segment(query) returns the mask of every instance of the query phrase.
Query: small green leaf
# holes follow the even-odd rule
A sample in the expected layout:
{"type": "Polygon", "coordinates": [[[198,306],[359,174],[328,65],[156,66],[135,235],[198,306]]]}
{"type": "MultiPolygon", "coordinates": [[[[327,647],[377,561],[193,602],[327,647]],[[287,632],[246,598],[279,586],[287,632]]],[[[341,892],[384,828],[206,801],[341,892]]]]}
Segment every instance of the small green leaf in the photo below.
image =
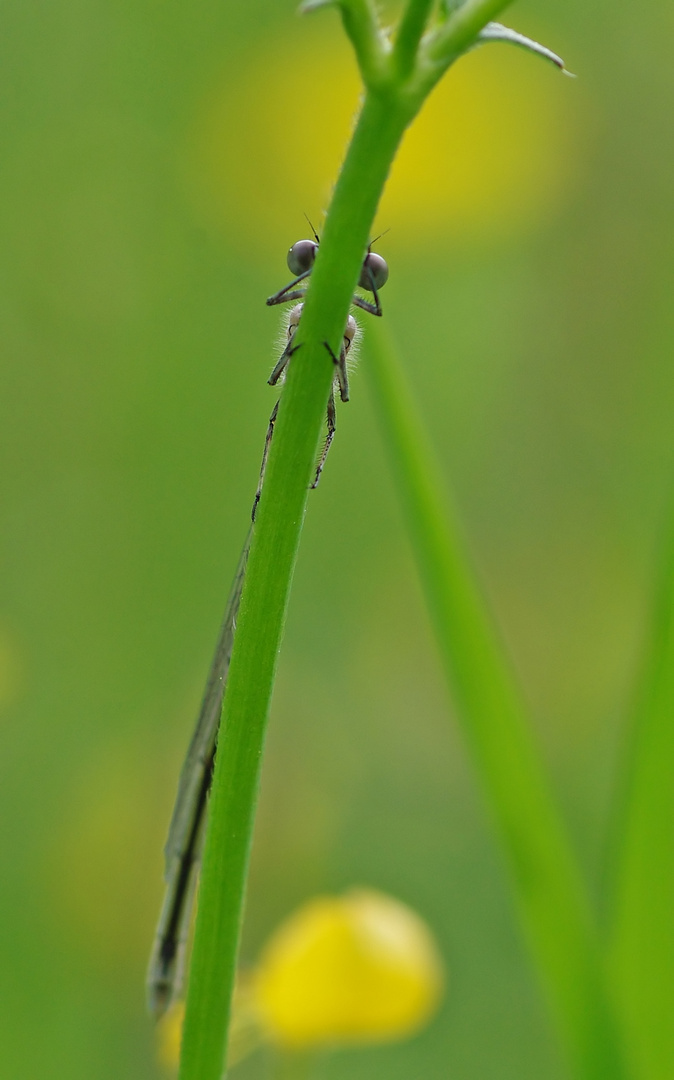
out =
{"type": "Polygon", "coordinates": [[[503,42],[523,48],[551,62],[565,74],[575,78],[573,74],[567,70],[562,58],[546,47],[518,32],[496,22],[489,22],[479,33],[475,46],[490,42],[503,42]]]}
{"type": "MultiPolygon", "coordinates": [[[[461,722],[510,868],[514,894],[530,944],[546,982],[573,1055],[575,1080],[628,1080],[632,1076],[625,1062],[584,881],[535,739],[526,707],[464,546],[461,525],[445,490],[445,482],[407,383],[407,370],[397,353],[386,325],[374,322],[367,327],[365,368],[374,392],[373,399],[394,466],[394,472],[437,639],[439,654],[453,693],[457,719],[461,722]]],[[[666,737],[674,747],[671,731],[666,737]]]]}

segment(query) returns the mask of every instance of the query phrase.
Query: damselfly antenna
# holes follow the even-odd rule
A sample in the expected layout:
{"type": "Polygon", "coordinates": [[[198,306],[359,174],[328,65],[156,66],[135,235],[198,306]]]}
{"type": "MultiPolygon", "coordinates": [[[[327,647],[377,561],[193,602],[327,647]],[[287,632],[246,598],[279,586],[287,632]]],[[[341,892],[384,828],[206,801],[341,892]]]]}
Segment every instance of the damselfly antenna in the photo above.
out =
{"type": "Polygon", "coordinates": [[[314,228],[313,224],[306,213],[303,213],[309,225],[315,240],[318,245],[320,240],[315,228],[314,228]]]}
{"type": "Polygon", "coordinates": [[[368,252],[370,251],[376,242],[384,236],[387,235],[391,228],[386,228],[383,232],[379,234],[373,239],[369,242],[368,247],[368,252]]]}

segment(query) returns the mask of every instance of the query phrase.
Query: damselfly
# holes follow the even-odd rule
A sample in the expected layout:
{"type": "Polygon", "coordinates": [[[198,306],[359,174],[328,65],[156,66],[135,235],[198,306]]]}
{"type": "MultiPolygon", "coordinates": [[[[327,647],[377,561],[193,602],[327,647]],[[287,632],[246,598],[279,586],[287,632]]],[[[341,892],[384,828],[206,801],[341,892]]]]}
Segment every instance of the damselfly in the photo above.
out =
{"type": "MultiPolygon", "coordinates": [[[[159,1018],[182,989],[192,904],[194,896],[223,700],[253,529],[251,525],[237,568],[208,677],[200,711],[180,777],[177,795],[165,848],[165,872],[166,890],[148,970],[148,998],[151,1011],[159,1018]]],[[[339,389],[341,400],[346,402],[349,396],[346,360],[357,329],[355,320],[349,314],[338,356],[324,343],[335,365],[335,377],[327,408],[327,436],[311,487],[317,486],[335,431],[335,388],[339,389]]],[[[314,240],[300,240],[289,249],[287,260],[289,269],[295,276],[292,282],[266,301],[269,306],[302,299],[306,290],[297,288],[311,273],[318,249],[318,238],[314,231],[314,240]]],[[[357,285],[373,294],[374,304],[354,294],[353,304],[375,315],[382,315],[378,292],[388,279],[388,268],[383,258],[368,248],[357,285]]],[[[301,316],[303,304],[298,302],[289,314],[286,345],[269,378],[269,383],[274,386],[283,378],[294,351],[293,341],[301,316]]],[[[270,417],[264,448],[259,482],[252,510],[253,524],[262,491],[265,470],[279,405],[278,400],[270,417]]]]}
{"type": "MultiPolygon", "coordinates": [[[[345,328],[339,356],[335,355],[328,343],[323,343],[335,366],[335,380],[330,392],[327,408],[327,435],[311,487],[317,487],[336,429],[336,415],[334,391],[338,387],[342,402],[349,401],[349,390],[346,360],[357,330],[357,323],[350,314],[345,328]]],[[[265,302],[270,306],[300,300],[304,297],[306,289],[296,287],[308,278],[313,268],[319,246],[319,238],[312,226],[314,239],[299,240],[290,248],[287,257],[288,269],[295,275],[292,281],[265,302]]],[[[372,241],[364,258],[358,282],[358,287],[373,294],[374,304],[355,293],[352,299],[354,305],[376,316],[383,315],[378,293],[388,279],[388,266],[383,257],[371,250],[372,241]]],[[[284,374],[295,348],[293,344],[294,338],[301,316],[303,304],[299,302],[290,312],[287,329],[287,344],[267,381],[274,386],[284,374]]],[[[253,521],[261,493],[263,477],[279,404],[278,400],[270,418],[263,456],[260,478],[253,509],[253,521]]]]}

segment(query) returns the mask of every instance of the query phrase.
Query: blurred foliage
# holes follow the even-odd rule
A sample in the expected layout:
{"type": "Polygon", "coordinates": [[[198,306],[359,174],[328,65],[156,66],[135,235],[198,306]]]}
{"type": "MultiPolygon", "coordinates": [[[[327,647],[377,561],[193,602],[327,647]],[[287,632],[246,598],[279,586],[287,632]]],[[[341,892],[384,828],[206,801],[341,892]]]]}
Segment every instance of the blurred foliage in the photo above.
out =
{"type": "MultiPolygon", "coordinates": [[[[247,520],[273,393],[264,384],[275,353],[279,319],[262,300],[285,281],[284,250],[306,230],[303,211],[319,224],[359,94],[352,62],[330,19],[296,20],[293,2],[159,4],[152,0],[63,0],[57,5],[10,0],[3,8],[0,71],[4,157],[0,182],[3,466],[0,667],[3,887],[0,897],[3,1072],[13,1080],[107,1080],[161,1075],[144,1004],[144,972],[161,894],[161,855],[176,779],[247,520]]],[[[672,12],[662,3],[569,4],[553,10],[527,0],[509,10],[507,21],[558,50],[580,78],[573,84],[524,54],[490,45],[467,58],[431,99],[401,158],[378,216],[392,276],[383,298],[462,509],[477,562],[535,714],[540,736],[583,861],[598,891],[616,753],[638,662],[672,469],[672,156],[672,12]]],[[[284,915],[311,894],[362,883],[403,897],[428,920],[452,969],[452,992],[429,1031],[402,1047],[343,1052],[324,1064],[324,1076],[562,1079],[557,1051],[511,910],[503,872],[454,726],[365,390],[356,374],[321,487],[311,499],[274,705],[250,888],[243,954],[249,958],[284,915]]],[[[255,1057],[238,1067],[242,1080],[261,1072],[255,1057]]]]}

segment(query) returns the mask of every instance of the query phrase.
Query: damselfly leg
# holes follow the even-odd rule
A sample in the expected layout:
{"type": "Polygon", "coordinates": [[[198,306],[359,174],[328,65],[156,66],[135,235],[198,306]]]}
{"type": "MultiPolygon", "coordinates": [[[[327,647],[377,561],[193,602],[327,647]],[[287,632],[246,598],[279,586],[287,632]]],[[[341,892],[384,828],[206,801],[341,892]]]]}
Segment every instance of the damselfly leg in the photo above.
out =
{"type": "MultiPolygon", "coordinates": [[[[340,353],[337,357],[327,342],[324,345],[335,366],[335,376],[334,385],[339,389],[341,401],[349,401],[349,389],[346,363],[348,353],[357,331],[355,320],[349,315],[343,338],[340,353]]],[[[275,366],[268,380],[270,385],[275,385],[284,378],[292,356],[302,346],[293,344],[293,339],[301,317],[302,304],[297,304],[290,313],[287,332],[288,341],[285,349],[275,366]]],[[[333,386],[327,406],[327,435],[316,470],[315,478],[311,485],[312,490],[318,485],[328,452],[336,431],[336,413],[333,386]]],[[[252,517],[254,521],[261,496],[267,462],[280,402],[277,401],[270,417],[263,454],[258,485],[253,506],[252,517]]]]}
{"type": "MultiPolygon", "coordinates": [[[[292,281],[268,299],[266,303],[271,306],[301,299],[306,295],[306,289],[296,287],[308,278],[312,271],[319,248],[319,239],[314,229],[314,239],[304,239],[296,242],[288,251],[287,262],[289,270],[295,275],[292,281]]],[[[374,304],[356,293],[352,299],[354,305],[376,316],[383,315],[378,292],[388,280],[388,266],[383,257],[372,251],[370,244],[363,261],[357,287],[373,294],[374,304]]],[[[325,346],[335,365],[335,386],[339,389],[341,401],[349,401],[349,392],[346,359],[357,330],[357,326],[353,317],[349,315],[338,357],[326,341],[325,346]]],[[[302,312],[303,304],[299,302],[291,311],[288,324],[288,342],[268,381],[273,386],[284,376],[291,357],[297,347],[292,344],[302,312]]],[[[327,409],[327,424],[328,432],[311,488],[315,488],[318,484],[330,446],[334,437],[336,416],[333,385],[327,409]]],[[[253,520],[260,498],[264,473],[279,403],[277,402],[270,420],[258,488],[253,509],[253,520]]]]}
{"type": "Polygon", "coordinates": [[[310,487],[314,490],[318,485],[323,468],[336,430],[336,410],[335,405],[334,390],[331,390],[327,407],[327,435],[321,455],[318,463],[314,480],[310,487]]]}
{"type": "Polygon", "coordinates": [[[272,439],[280,401],[277,400],[270,417],[264,447],[257,490],[255,496],[251,516],[254,524],[258,506],[261,497],[268,456],[272,439]]]}

